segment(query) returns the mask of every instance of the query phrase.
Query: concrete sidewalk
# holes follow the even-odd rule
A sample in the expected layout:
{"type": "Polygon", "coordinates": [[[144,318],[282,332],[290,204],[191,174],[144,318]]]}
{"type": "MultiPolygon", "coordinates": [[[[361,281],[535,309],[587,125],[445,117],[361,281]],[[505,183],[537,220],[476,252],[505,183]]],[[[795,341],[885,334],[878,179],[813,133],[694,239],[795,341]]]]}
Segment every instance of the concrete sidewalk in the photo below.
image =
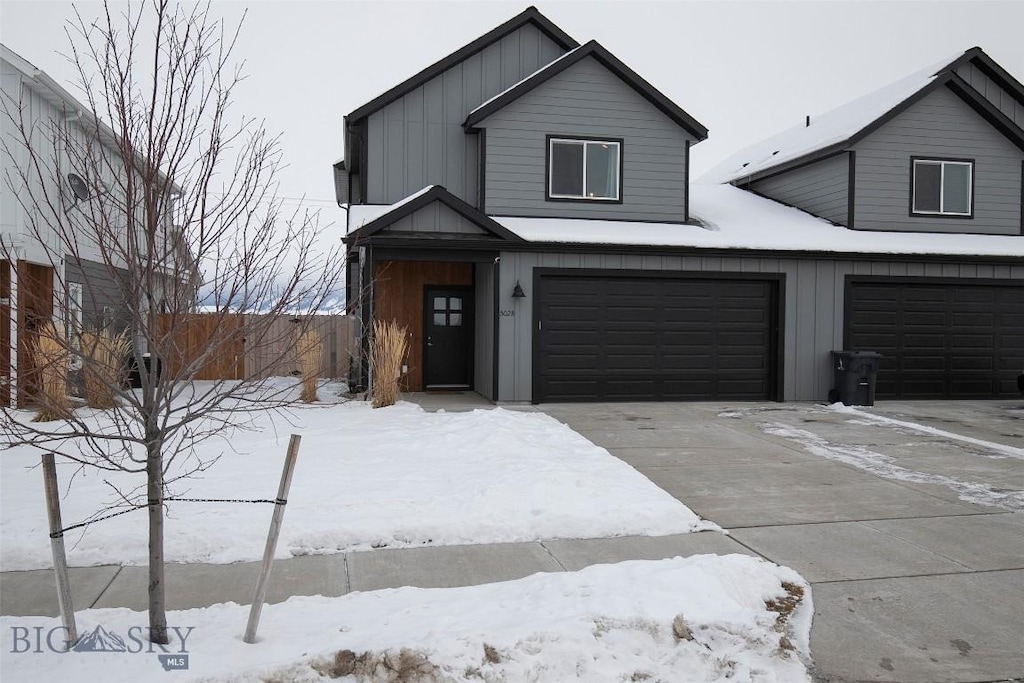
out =
{"type": "MultiPolygon", "coordinates": [[[[672,536],[599,539],[390,549],[288,558],[275,561],[268,590],[268,602],[279,602],[296,595],[340,596],[352,591],[366,591],[404,586],[431,587],[455,587],[516,579],[539,572],[574,571],[593,564],[617,562],[634,559],[660,559],[698,554],[754,553],[727,536],[715,531],[672,536]]],[[[259,569],[258,561],[232,564],[167,564],[166,569],[166,597],[169,610],[183,610],[224,602],[250,604],[259,569]]],[[[147,609],[147,567],[102,566],[70,569],[74,609],[124,607],[143,612],[147,609]]],[[[52,570],[0,573],[0,613],[7,615],[59,615],[52,570]]]]}
{"type": "MultiPolygon", "coordinates": [[[[916,683],[1003,681],[1024,676],[1024,512],[1012,512],[1024,498],[1009,497],[1004,508],[960,500],[961,492],[982,489],[1010,494],[1024,490],[1024,460],[997,454],[975,443],[873,423],[866,419],[808,404],[699,404],[544,405],[543,410],[629,463],[702,516],[730,529],[731,538],[766,559],[794,568],[812,583],[815,617],[810,645],[819,682],[882,681],[916,683]],[[886,478],[819,454],[831,450],[860,457],[918,482],[886,478]],[[800,442],[777,435],[783,425],[820,451],[812,455],[800,442]]],[[[1024,410],[1019,402],[888,403],[869,412],[1019,449],[1024,448],[1024,410]]]]}

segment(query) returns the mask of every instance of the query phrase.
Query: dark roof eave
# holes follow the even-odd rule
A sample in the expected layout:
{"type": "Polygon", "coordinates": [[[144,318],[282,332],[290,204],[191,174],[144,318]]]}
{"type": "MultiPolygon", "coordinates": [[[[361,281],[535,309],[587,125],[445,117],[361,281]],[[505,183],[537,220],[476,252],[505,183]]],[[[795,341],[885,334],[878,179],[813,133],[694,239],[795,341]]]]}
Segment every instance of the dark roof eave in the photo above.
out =
{"type": "MultiPolygon", "coordinates": [[[[549,253],[582,253],[599,252],[632,255],[640,254],[683,255],[701,254],[710,256],[814,260],[926,262],[931,263],[1016,263],[1020,257],[1003,255],[977,254],[911,253],[810,250],[760,249],[748,247],[723,247],[677,246],[634,244],[526,241],[516,244],[504,244],[491,240],[437,241],[428,244],[433,249],[457,248],[462,250],[538,252],[549,253]]],[[[419,248],[427,247],[422,240],[381,235],[360,243],[376,246],[419,248]]]]}
{"type": "Polygon", "coordinates": [[[565,50],[575,49],[580,44],[541,13],[532,5],[519,14],[430,66],[353,111],[347,117],[353,124],[375,112],[435,77],[455,65],[525,25],[532,24],[553,41],[565,50]]]}

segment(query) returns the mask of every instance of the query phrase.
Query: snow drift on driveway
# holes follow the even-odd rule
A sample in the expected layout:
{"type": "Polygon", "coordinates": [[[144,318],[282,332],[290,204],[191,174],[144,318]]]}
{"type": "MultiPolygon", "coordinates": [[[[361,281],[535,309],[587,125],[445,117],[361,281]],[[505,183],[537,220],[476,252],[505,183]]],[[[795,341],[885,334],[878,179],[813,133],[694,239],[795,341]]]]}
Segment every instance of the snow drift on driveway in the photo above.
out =
{"type": "MultiPolygon", "coordinates": [[[[274,499],[290,432],[303,437],[278,549],[279,556],[386,547],[528,541],[542,539],[674,534],[714,528],[631,467],[547,415],[497,409],[458,413],[429,413],[408,402],[375,411],[363,402],[297,407],[287,421],[253,413],[256,431],[237,431],[228,438],[204,442],[197,454],[209,458],[224,454],[208,471],[174,486],[179,497],[274,499]]],[[[261,558],[272,507],[265,504],[171,502],[167,506],[166,557],[169,561],[227,563],[261,558]]],[[[21,447],[2,453],[2,570],[42,569],[51,565],[39,455],[29,448],[21,447]]],[[[112,563],[146,564],[147,514],[140,510],[68,534],[69,562],[73,567],[112,563]]],[[[84,519],[115,499],[104,479],[125,486],[144,484],[142,476],[86,471],[78,473],[62,503],[65,526],[84,519]]],[[[63,491],[76,467],[67,462],[57,468],[63,491]]]]}
{"type": "Polygon", "coordinates": [[[87,610],[78,614],[80,634],[102,626],[108,633],[124,635],[127,653],[13,653],[12,627],[49,629],[59,625],[57,618],[9,617],[1,618],[4,680],[18,681],[59,680],[177,681],[193,679],[220,681],[322,681],[355,672],[367,674],[360,681],[585,681],[591,683],[630,681],[720,681],[776,683],[810,681],[805,668],[813,607],[808,584],[792,570],[752,557],[706,555],[659,561],[638,561],[595,566],[573,573],[536,574],[516,581],[461,588],[431,589],[406,588],[351,594],[339,598],[299,597],[263,609],[258,643],[250,646],[240,641],[248,610],[232,603],[167,614],[172,630],[170,652],[188,654],[188,672],[165,673],[156,654],[143,653],[127,634],[146,623],[146,614],[122,609],[87,610]],[[388,678],[387,661],[394,668],[418,669],[420,675],[388,678]]]}

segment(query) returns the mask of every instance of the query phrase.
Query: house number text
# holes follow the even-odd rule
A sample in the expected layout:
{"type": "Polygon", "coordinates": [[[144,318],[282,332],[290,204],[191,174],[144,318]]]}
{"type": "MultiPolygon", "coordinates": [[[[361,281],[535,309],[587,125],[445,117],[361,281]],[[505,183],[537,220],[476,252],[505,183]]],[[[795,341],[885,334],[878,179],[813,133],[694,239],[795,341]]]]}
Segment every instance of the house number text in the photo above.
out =
{"type": "Polygon", "coordinates": [[[501,310],[500,312],[500,316],[505,317],[512,317],[516,314],[514,310],[501,310]]]}

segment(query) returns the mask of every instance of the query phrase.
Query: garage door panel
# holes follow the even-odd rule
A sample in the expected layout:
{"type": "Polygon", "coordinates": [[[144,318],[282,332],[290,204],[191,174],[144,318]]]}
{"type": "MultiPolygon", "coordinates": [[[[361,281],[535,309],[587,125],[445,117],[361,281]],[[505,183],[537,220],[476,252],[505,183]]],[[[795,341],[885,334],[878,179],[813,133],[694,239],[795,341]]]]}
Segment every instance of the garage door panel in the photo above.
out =
{"type": "Polygon", "coordinates": [[[924,286],[921,286],[908,289],[903,292],[903,300],[906,304],[919,306],[926,305],[945,304],[949,294],[946,288],[936,288],[924,286]]]}
{"type": "Polygon", "coordinates": [[[970,328],[977,327],[992,327],[995,323],[996,314],[991,311],[974,312],[954,311],[950,317],[950,324],[954,326],[961,326],[970,328]]]}
{"type": "Polygon", "coordinates": [[[957,334],[955,333],[950,335],[952,346],[955,349],[971,349],[989,351],[994,350],[996,346],[994,336],[981,334],[957,334]]]}
{"type": "Polygon", "coordinates": [[[745,400],[770,398],[772,391],[774,283],[750,280],[628,277],[563,276],[541,276],[538,289],[538,314],[541,324],[537,334],[535,397],[537,401],[622,400],[694,400],[719,398],[745,400]],[[599,307],[570,307],[556,304],[566,299],[566,292],[579,293],[585,288],[598,295],[599,307]],[[583,335],[595,344],[576,344],[584,361],[563,352],[574,335],[583,335]],[[573,316],[570,322],[560,316],[568,312],[573,316]]]}
{"type": "Polygon", "coordinates": [[[949,290],[951,299],[954,303],[963,304],[979,304],[990,305],[995,297],[991,290],[987,291],[983,288],[973,287],[967,287],[963,288],[953,288],[949,290]]]}
{"type": "Polygon", "coordinates": [[[950,369],[952,372],[961,371],[983,371],[990,372],[996,369],[995,359],[990,355],[980,355],[978,356],[955,356],[950,359],[950,369]]]}
{"type": "Polygon", "coordinates": [[[1015,283],[993,284],[965,280],[938,284],[916,282],[852,283],[846,317],[848,347],[853,349],[878,351],[884,356],[879,365],[876,392],[877,398],[986,398],[1017,395],[1016,376],[1024,367],[1019,361],[1024,359],[1024,301],[1024,285],[1015,283]]]}
{"type": "MultiPolygon", "coordinates": [[[[947,318],[945,312],[941,311],[906,311],[903,316],[903,322],[908,325],[923,326],[944,327],[947,323],[947,318]]],[[[892,325],[896,322],[895,314],[892,315],[892,325]]]]}
{"type": "Polygon", "coordinates": [[[941,332],[934,332],[930,333],[905,334],[903,340],[904,347],[913,350],[925,350],[944,349],[946,346],[946,335],[941,332]]]}
{"type": "MultiPolygon", "coordinates": [[[[914,354],[902,357],[902,369],[906,371],[944,371],[947,361],[946,356],[931,356],[914,354]]],[[[895,370],[897,367],[897,358],[891,357],[879,364],[880,369],[887,370],[895,370]]]]}

